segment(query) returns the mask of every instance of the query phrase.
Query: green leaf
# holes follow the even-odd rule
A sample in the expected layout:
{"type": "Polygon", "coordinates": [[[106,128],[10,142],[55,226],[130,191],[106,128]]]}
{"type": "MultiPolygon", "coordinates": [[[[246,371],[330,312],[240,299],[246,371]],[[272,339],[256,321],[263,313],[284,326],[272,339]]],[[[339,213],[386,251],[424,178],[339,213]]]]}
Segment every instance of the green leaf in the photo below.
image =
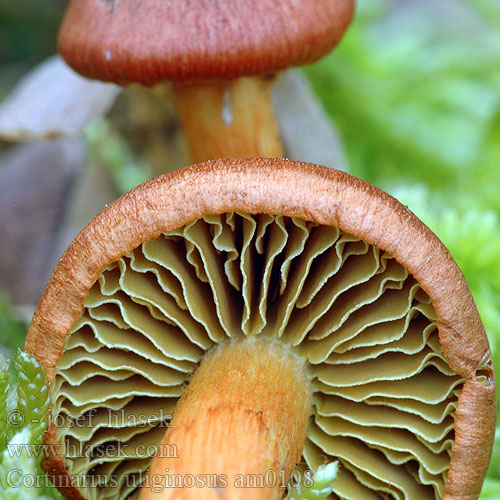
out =
{"type": "Polygon", "coordinates": [[[319,466],[316,472],[312,476],[306,472],[304,476],[300,475],[300,479],[293,484],[293,473],[285,500],[323,500],[333,492],[333,485],[337,477],[339,466],[339,462],[332,462],[325,465],[319,466]]]}
{"type": "Polygon", "coordinates": [[[0,456],[0,500],[63,500],[62,495],[51,484],[49,479],[37,463],[37,448],[33,441],[33,435],[29,426],[27,426],[13,436],[6,448],[0,456]]]}
{"type": "Polygon", "coordinates": [[[32,434],[28,426],[14,435],[7,445],[7,449],[3,451],[0,464],[0,500],[34,500],[38,497],[36,488],[24,485],[24,478],[35,478],[37,471],[36,463],[34,458],[30,456],[28,447],[31,441],[32,434]]]}
{"type": "Polygon", "coordinates": [[[4,450],[7,443],[7,423],[8,409],[7,400],[9,393],[9,381],[8,364],[4,357],[0,353],[0,451],[4,450]]]}
{"type": "Polygon", "coordinates": [[[46,374],[41,365],[32,356],[25,352],[19,351],[15,361],[15,366],[17,373],[17,397],[18,395],[17,408],[15,414],[11,414],[10,423],[11,428],[18,430],[27,426],[31,427],[31,439],[34,444],[41,444],[44,432],[48,425],[48,413],[50,406],[50,399],[49,386],[46,374]]]}
{"type": "Polygon", "coordinates": [[[39,463],[42,456],[41,446],[43,433],[47,425],[48,410],[50,405],[48,385],[47,380],[43,367],[31,356],[24,352],[18,352],[14,365],[17,375],[17,386],[9,389],[8,364],[0,354],[0,427],[1,437],[6,440],[9,435],[11,440],[3,445],[0,456],[0,500],[63,500],[61,493],[53,487],[48,477],[41,468],[39,463]]]}

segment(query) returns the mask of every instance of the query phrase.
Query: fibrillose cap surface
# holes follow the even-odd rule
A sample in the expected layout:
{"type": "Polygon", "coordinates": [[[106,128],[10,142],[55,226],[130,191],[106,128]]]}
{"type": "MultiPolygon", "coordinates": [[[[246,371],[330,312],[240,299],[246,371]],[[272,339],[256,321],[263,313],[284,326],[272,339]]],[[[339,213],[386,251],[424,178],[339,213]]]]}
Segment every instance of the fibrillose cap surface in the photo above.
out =
{"type": "Polygon", "coordinates": [[[63,57],[71,67],[86,77],[123,84],[135,82],[150,85],[166,80],[182,82],[203,79],[224,79],[270,73],[290,67],[313,62],[326,54],[337,44],[351,20],[354,8],[354,0],[261,0],[257,2],[208,0],[189,2],[169,0],[73,0],[66,13],[59,37],[59,49],[63,57]]]}
{"type": "MultiPolygon", "coordinates": [[[[297,218],[324,226],[336,228],[389,254],[410,273],[429,297],[436,314],[440,346],[447,364],[464,382],[457,403],[449,470],[443,496],[444,500],[474,500],[478,497],[488,464],[495,430],[495,381],[487,337],[464,278],[449,253],[436,236],[409,210],[389,195],[368,184],[345,173],[313,165],[276,159],[215,160],[170,173],[141,185],[105,209],[77,237],[60,261],[46,289],[32,321],[25,346],[46,368],[49,380],[53,381],[57,363],[63,354],[66,337],[81,314],[90,291],[105,269],[143,244],[202,218],[235,212],[253,215],[266,214],[297,218]]],[[[45,468],[60,477],[67,474],[62,457],[52,456],[45,460],[45,468]]],[[[45,443],[57,446],[53,427],[45,436],[45,443]]],[[[67,498],[82,499],[80,493],[73,489],[64,491],[67,498]]]]}

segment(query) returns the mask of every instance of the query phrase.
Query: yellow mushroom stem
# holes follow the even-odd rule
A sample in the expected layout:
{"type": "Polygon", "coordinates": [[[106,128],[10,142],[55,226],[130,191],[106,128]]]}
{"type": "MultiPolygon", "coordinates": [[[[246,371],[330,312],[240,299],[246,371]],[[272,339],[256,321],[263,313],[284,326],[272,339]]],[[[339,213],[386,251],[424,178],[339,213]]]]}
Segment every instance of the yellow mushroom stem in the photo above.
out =
{"type": "Polygon", "coordinates": [[[213,349],[202,362],[176,407],[171,427],[166,434],[151,465],[140,496],[140,500],[163,499],[190,500],[227,498],[233,500],[278,500],[284,495],[290,474],[301,457],[311,406],[311,390],[304,363],[288,347],[276,342],[249,339],[229,342],[213,349]]]}
{"type": "Polygon", "coordinates": [[[283,150],[271,99],[271,93],[274,77],[244,77],[230,81],[221,81],[199,82],[187,84],[178,84],[174,86],[174,96],[181,120],[186,133],[193,163],[223,158],[268,157],[283,157],[283,150]]]}

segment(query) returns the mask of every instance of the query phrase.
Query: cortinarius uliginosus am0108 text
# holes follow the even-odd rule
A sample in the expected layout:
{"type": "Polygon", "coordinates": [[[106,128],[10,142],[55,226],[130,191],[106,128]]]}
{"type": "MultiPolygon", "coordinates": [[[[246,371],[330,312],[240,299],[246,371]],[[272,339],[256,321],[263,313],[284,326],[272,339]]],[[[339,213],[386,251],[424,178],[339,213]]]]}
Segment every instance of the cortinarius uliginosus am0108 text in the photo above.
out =
{"type": "Polygon", "coordinates": [[[54,423],[45,435],[45,443],[60,446],[61,455],[46,457],[43,466],[61,486],[77,477],[82,480],[61,490],[71,499],[182,498],[281,499],[281,483],[251,490],[234,486],[241,475],[264,475],[271,470],[287,476],[299,462],[313,469],[337,458],[341,464],[333,499],[477,500],[491,453],[496,415],[494,373],[486,335],[463,276],[439,239],[408,210],[392,197],[365,182],[333,169],[282,160],[217,160],[168,174],[143,184],[109,206],[82,231],[63,256],[48,285],[30,327],[25,348],[45,366],[52,386],[54,423]],[[160,477],[168,487],[170,478],[218,477],[205,488],[166,489],[157,494],[152,479],[160,477]],[[120,446],[128,450],[125,458],[116,456],[120,446]],[[89,425],[72,425],[76,417],[89,425]]]}

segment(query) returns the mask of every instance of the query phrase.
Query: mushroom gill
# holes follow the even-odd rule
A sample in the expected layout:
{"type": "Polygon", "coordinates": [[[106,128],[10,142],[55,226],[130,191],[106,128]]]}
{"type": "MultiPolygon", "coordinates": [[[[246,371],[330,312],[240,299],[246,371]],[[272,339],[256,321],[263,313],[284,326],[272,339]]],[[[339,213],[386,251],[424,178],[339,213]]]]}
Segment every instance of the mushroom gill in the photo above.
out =
{"type": "Polygon", "coordinates": [[[279,342],[305,362],[312,389],[312,405],[302,460],[312,469],[338,458],[341,467],[332,498],[351,500],[391,499],[400,500],[442,499],[449,469],[458,397],[465,379],[452,371],[441,350],[434,307],[414,277],[385,251],[335,227],[279,215],[226,213],[206,216],[142,244],[104,269],[85,300],[83,312],[65,339],[64,349],[56,366],[53,385],[53,418],[69,476],[82,478],[78,487],[84,498],[118,500],[136,497],[156,449],[163,437],[176,404],[206,352],[216,345],[247,337],[279,342]]]}

